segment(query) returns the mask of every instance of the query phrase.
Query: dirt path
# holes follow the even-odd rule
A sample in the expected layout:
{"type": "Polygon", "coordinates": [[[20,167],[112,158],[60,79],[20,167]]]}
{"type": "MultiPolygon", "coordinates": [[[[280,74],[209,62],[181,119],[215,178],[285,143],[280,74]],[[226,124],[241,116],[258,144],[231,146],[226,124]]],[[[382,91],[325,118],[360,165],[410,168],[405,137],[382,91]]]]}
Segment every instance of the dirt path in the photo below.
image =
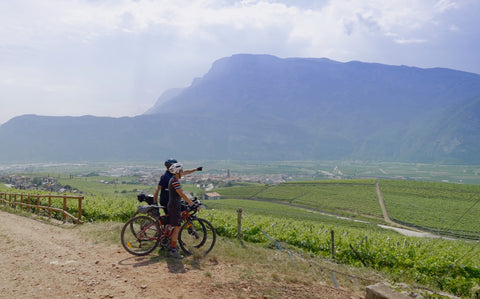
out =
{"type": "Polygon", "coordinates": [[[384,199],[379,185],[379,181],[377,179],[376,184],[376,188],[377,196],[382,212],[384,219],[387,223],[391,224],[395,224],[391,219],[386,208],[384,199]]]}
{"type": "Polygon", "coordinates": [[[385,222],[393,226],[378,225],[381,227],[394,230],[404,235],[408,236],[421,237],[436,238],[440,238],[440,236],[428,232],[424,232],[417,229],[399,224],[391,220],[387,209],[385,203],[384,198],[379,185],[379,181],[377,179],[376,186],[377,196],[382,212],[385,222]]]}
{"type": "Polygon", "coordinates": [[[80,235],[76,229],[48,224],[38,220],[0,211],[0,293],[2,298],[270,298],[266,290],[276,290],[272,298],[361,298],[358,293],[320,285],[285,284],[280,283],[266,286],[256,280],[242,279],[235,265],[223,263],[214,259],[206,259],[200,263],[173,260],[152,253],[147,257],[135,257],[127,253],[118,245],[109,245],[87,241],[80,235]]]}

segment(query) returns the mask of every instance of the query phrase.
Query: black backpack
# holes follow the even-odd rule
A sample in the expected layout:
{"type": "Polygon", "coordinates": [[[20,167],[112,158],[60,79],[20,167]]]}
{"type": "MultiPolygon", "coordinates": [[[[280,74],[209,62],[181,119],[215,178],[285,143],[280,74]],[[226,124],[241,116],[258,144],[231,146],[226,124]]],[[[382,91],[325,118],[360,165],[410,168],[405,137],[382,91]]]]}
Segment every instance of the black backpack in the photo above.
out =
{"type": "Polygon", "coordinates": [[[153,205],[154,204],[153,197],[152,195],[147,195],[142,193],[137,195],[137,200],[140,202],[145,202],[149,205],[153,205]]]}

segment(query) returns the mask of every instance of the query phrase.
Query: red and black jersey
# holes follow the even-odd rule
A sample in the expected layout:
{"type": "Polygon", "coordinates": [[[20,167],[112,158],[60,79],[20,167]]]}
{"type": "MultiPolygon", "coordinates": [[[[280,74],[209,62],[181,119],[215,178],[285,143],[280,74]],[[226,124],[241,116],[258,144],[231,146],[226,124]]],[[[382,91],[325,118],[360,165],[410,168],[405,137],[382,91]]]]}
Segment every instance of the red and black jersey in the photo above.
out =
{"type": "Polygon", "coordinates": [[[179,181],[176,177],[172,177],[169,182],[168,187],[170,200],[174,199],[176,200],[180,200],[181,198],[181,196],[176,191],[177,189],[181,189],[181,185],[179,181]]]}

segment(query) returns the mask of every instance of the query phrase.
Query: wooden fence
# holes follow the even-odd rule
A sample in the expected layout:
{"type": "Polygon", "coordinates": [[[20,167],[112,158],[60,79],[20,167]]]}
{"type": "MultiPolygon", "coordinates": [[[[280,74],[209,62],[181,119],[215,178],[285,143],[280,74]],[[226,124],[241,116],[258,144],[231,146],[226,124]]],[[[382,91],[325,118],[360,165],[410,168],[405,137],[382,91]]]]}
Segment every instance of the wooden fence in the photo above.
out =
{"type": "Polygon", "coordinates": [[[48,210],[48,216],[50,219],[52,215],[52,211],[62,213],[63,222],[66,222],[67,217],[71,218],[75,223],[81,224],[84,222],[81,220],[82,214],[82,201],[85,197],[81,196],[53,195],[38,195],[26,194],[12,193],[0,192],[0,203],[11,206],[17,209],[17,206],[26,207],[29,212],[32,212],[32,209],[35,209],[35,212],[38,216],[40,214],[40,210],[48,210]],[[78,218],[67,212],[67,201],[70,200],[77,200],[78,206],[78,218]],[[57,208],[52,206],[52,199],[56,198],[63,198],[63,208],[57,208]]]}

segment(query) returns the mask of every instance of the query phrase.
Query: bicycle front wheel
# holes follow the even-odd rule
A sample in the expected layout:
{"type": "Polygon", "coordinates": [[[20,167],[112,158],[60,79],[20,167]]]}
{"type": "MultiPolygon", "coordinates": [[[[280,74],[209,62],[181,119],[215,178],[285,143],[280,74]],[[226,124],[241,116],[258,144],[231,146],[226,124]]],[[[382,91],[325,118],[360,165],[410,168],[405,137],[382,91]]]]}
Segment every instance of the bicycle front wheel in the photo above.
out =
{"type": "Polygon", "coordinates": [[[182,249],[187,255],[196,254],[205,255],[209,253],[215,245],[216,239],[216,233],[214,228],[212,224],[208,221],[204,219],[200,218],[194,218],[186,221],[182,226],[179,235],[179,244],[182,249]]]}
{"type": "Polygon", "coordinates": [[[121,233],[121,241],[124,248],[133,255],[142,256],[149,254],[159,245],[159,236],[160,228],[158,223],[154,218],[142,215],[131,218],[124,226],[121,233]]]}

